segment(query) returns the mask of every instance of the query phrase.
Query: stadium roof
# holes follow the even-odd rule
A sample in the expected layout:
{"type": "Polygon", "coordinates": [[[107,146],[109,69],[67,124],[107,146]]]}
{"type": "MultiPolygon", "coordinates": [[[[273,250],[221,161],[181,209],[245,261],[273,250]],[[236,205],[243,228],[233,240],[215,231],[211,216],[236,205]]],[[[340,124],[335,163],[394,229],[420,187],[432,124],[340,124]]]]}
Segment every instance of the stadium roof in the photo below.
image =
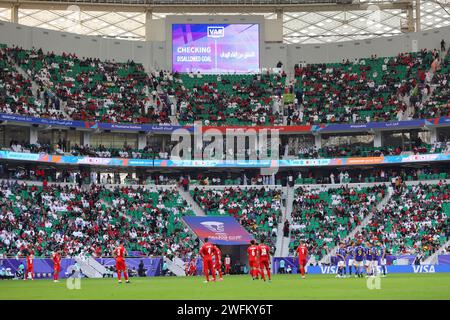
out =
{"type": "Polygon", "coordinates": [[[0,0],[0,20],[13,21],[26,25],[90,35],[141,40],[145,40],[145,30],[146,12],[150,12],[153,19],[161,19],[169,15],[196,15],[200,14],[217,15],[243,14],[248,15],[264,15],[266,19],[283,19],[283,42],[288,43],[323,43],[362,39],[399,34],[403,31],[426,30],[450,25],[450,0],[355,0],[349,4],[344,0],[71,0],[0,0]]]}

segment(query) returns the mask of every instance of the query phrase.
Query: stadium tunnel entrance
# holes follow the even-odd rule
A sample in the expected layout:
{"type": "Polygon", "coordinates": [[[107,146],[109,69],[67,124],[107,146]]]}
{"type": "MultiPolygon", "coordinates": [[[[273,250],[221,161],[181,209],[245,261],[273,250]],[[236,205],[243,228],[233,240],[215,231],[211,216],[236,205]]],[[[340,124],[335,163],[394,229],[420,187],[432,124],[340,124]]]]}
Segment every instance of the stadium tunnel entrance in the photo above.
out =
{"type": "Polygon", "coordinates": [[[225,258],[228,254],[231,259],[230,268],[232,274],[240,274],[248,272],[248,262],[247,251],[248,245],[215,245],[221,250],[222,254],[222,260],[223,266],[225,263],[225,258]]]}

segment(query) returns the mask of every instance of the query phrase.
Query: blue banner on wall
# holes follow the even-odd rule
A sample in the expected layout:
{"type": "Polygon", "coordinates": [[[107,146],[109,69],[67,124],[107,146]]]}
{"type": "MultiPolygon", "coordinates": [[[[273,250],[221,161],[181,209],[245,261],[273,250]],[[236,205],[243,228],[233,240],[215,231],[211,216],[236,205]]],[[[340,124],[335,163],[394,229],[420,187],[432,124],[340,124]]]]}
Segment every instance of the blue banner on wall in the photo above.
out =
{"type": "MultiPolygon", "coordinates": [[[[442,264],[437,265],[387,265],[387,273],[435,273],[450,272],[450,264],[442,264]]],[[[287,257],[283,258],[279,257],[273,258],[273,273],[279,273],[280,260],[284,260],[285,264],[285,271],[290,268],[294,274],[299,273],[299,268],[298,259],[293,257],[287,257]]],[[[336,265],[332,265],[328,266],[322,265],[324,266],[307,266],[307,274],[336,274],[338,269],[336,265]]],[[[381,273],[381,267],[379,266],[379,270],[381,273]]]]}
{"type": "MultiPolygon", "coordinates": [[[[92,121],[62,120],[43,118],[39,118],[10,114],[0,113],[0,121],[7,121],[23,123],[61,127],[84,129],[95,129],[137,132],[141,131],[155,133],[169,133],[177,129],[184,128],[191,132],[194,132],[194,125],[188,125],[185,126],[175,125],[143,124],[123,123],[103,123],[92,121]]],[[[450,125],[450,117],[443,117],[439,118],[423,119],[402,121],[374,122],[355,124],[326,124],[314,125],[305,131],[305,126],[280,126],[279,128],[287,132],[307,132],[313,133],[320,132],[326,133],[337,132],[343,132],[364,131],[372,129],[406,129],[414,127],[418,127],[442,125],[450,125]],[[285,129],[299,127],[293,131],[285,129]]],[[[251,126],[241,126],[244,128],[256,128],[251,126]]],[[[227,127],[216,127],[222,129],[227,127]]],[[[214,128],[212,125],[207,128],[214,128]]]]}
{"type": "Polygon", "coordinates": [[[194,131],[192,126],[168,125],[138,124],[116,123],[101,123],[90,121],[62,120],[43,118],[38,118],[9,114],[0,114],[0,120],[5,121],[19,122],[24,123],[42,125],[83,129],[95,129],[125,131],[137,132],[142,131],[156,133],[164,133],[171,132],[177,129],[184,128],[190,131],[194,131]]]}

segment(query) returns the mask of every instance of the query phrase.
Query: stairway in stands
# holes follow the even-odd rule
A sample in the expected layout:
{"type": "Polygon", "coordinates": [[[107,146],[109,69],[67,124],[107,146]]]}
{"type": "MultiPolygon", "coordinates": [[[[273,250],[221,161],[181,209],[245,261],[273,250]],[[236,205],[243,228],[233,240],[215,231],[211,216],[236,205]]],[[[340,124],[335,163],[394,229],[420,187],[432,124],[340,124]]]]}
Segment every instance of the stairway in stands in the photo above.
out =
{"type": "MultiPolygon", "coordinates": [[[[372,218],[374,213],[370,212],[362,221],[360,225],[359,225],[348,234],[343,240],[343,242],[345,242],[351,239],[360,231],[370,222],[372,218]]],[[[382,209],[390,199],[393,194],[393,189],[389,185],[388,190],[388,191],[383,199],[377,204],[376,209],[377,211],[382,209]]],[[[319,261],[319,264],[327,263],[327,262],[331,261],[331,256],[333,256],[336,252],[339,246],[335,246],[332,250],[319,261]]]]}
{"type": "MultiPolygon", "coordinates": [[[[44,100],[43,102],[36,94],[38,89],[39,89],[39,85],[35,82],[33,78],[32,78],[23,70],[21,66],[20,66],[11,59],[8,63],[11,63],[16,70],[25,78],[30,80],[31,81],[32,89],[33,96],[43,104],[44,104],[44,100]]],[[[63,115],[65,119],[69,119],[70,118],[64,109],[65,102],[58,98],[60,101],[60,110],[51,110],[58,113],[60,113],[63,115]]],[[[54,93],[49,89],[47,88],[46,90],[51,92],[54,93]]]]}
{"type": "Polygon", "coordinates": [[[284,238],[283,228],[286,220],[291,222],[291,215],[293,206],[294,192],[294,188],[289,186],[282,188],[283,195],[283,199],[285,199],[285,204],[282,210],[282,218],[278,226],[277,235],[277,241],[276,246],[275,257],[287,257],[289,254],[289,250],[290,236],[284,238]]]}
{"type": "Polygon", "coordinates": [[[450,238],[446,243],[441,246],[438,250],[422,262],[422,264],[426,265],[433,264],[433,265],[438,264],[438,256],[445,253],[445,250],[443,249],[450,247],[450,238]]]}
{"type": "Polygon", "coordinates": [[[179,187],[178,188],[179,193],[183,198],[189,205],[190,205],[196,216],[204,216],[206,215],[202,208],[200,206],[192,197],[189,191],[185,191],[183,188],[179,187]]]}
{"type": "Polygon", "coordinates": [[[79,257],[75,257],[75,260],[78,264],[81,270],[81,271],[86,277],[91,278],[103,278],[104,275],[108,273],[108,270],[102,265],[93,258],[92,257],[88,257],[78,256],[79,257]]]}

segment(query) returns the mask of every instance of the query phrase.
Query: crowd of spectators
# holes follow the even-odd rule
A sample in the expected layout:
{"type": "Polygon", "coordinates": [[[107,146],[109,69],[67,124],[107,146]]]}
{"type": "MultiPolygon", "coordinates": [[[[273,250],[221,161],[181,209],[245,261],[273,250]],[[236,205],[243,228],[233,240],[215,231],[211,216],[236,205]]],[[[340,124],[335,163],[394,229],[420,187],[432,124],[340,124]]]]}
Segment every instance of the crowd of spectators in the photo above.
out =
{"type": "Polygon", "coordinates": [[[15,182],[3,182],[0,186],[0,220],[2,227],[0,231],[0,252],[8,256],[14,256],[26,249],[33,251],[36,256],[48,256],[53,250],[62,250],[65,256],[85,255],[100,256],[111,256],[118,240],[124,240],[129,252],[139,252],[145,255],[177,254],[182,255],[196,250],[195,240],[184,225],[180,222],[181,216],[192,213],[187,204],[183,202],[175,190],[155,190],[133,189],[129,187],[110,190],[100,186],[93,186],[87,190],[76,186],[40,186],[20,184],[15,182]]]}
{"type": "MultiPolygon", "coordinates": [[[[79,58],[74,54],[67,54],[57,55],[52,52],[44,53],[42,49],[25,50],[18,47],[8,49],[9,55],[42,89],[48,88],[57,97],[59,102],[71,119],[86,121],[141,123],[169,123],[167,98],[158,94],[158,81],[153,81],[152,74],[148,75],[141,64],[130,61],[122,63],[111,61],[104,61],[94,58],[79,58]]],[[[43,95],[47,90],[42,90],[43,95]]]]}
{"type": "Polygon", "coordinates": [[[42,143],[38,141],[32,144],[15,140],[11,140],[10,145],[10,149],[15,152],[36,153],[63,155],[84,156],[106,158],[121,158],[144,159],[168,159],[169,153],[165,151],[161,148],[148,146],[142,149],[135,148],[126,145],[121,148],[108,147],[103,145],[99,145],[95,147],[87,145],[80,145],[76,144],[71,147],[67,146],[65,142],[60,141],[59,143],[52,144],[46,143],[42,143]]]}
{"type": "Polygon", "coordinates": [[[450,236],[450,227],[448,217],[450,213],[450,185],[445,181],[441,181],[437,184],[433,184],[421,183],[417,185],[409,186],[404,185],[395,189],[394,194],[389,201],[382,209],[375,212],[369,223],[355,238],[363,240],[361,241],[376,240],[382,242],[390,253],[396,255],[422,253],[426,258],[445,243],[450,236]]]}
{"type": "Polygon", "coordinates": [[[389,147],[391,146],[376,147],[348,145],[336,145],[319,148],[315,146],[299,146],[298,158],[305,159],[331,158],[342,157],[375,157],[395,155],[399,155],[403,153],[421,154],[432,153],[448,152],[450,144],[449,141],[438,141],[432,144],[422,143],[418,143],[411,145],[406,145],[402,147],[389,147]]]}
{"type": "Polygon", "coordinates": [[[176,109],[181,123],[192,123],[196,121],[202,121],[207,125],[238,124],[273,125],[282,123],[281,108],[281,99],[284,92],[285,74],[267,74],[253,75],[198,75],[192,74],[184,75],[174,74],[174,84],[168,93],[176,96],[177,100],[176,109]]]}
{"type": "Polygon", "coordinates": [[[229,215],[234,217],[257,239],[263,239],[273,250],[276,243],[277,233],[277,228],[281,218],[281,190],[268,188],[267,186],[244,188],[237,186],[232,186],[222,189],[205,189],[201,187],[195,187],[191,192],[193,199],[197,202],[207,215],[229,215]]]}
{"type": "Polygon", "coordinates": [[[433,118],[450,116],[450,48],[446,51],[441,51],[441,56],[433,63],[431,68],[433,75],[432,79],[425,85],[419,86],[413,91],[411,96],[414,97],[412,104],[414,111],[413,118],[433,118]]]}
{"type": "Polygon", "coordinates": [[[302,65],[295,68],[295,81],[287,84],[285,72],[248,75],[233,75],[179,74],[162,70],[146,73],[142,64],[131,61],[117,62],[85,57],[80,58],[73,54],[63,53],[59,55],[39,49],[26,50],[19,47],[1,47],[0,52],[0,65],[2,70],[0,76],[0,111],[40,117],[65,118],[87,121],[165,124],[171,122],[170,116],[174,116],[182,124],[200,121],[207,125],[272,125],[283,124],[283,105],[288,124],[353,123],[396,120],[402,119],[407,108],[406,99],[414,106],[413,118],[424,118],[448,115],[449,73],[449,55],[437,50],[423,50],[413,53],[401,53],[394,57],[381,57],[373,56],[340,63],[302,65]],[[13,63],[18,65],[28,74],[28,80],[14,69],[13,63]],[[30,78],[38,84],[37,92],[32,92],[30,78]],[[289,93],[294,99],[287,99],[289,93]]]}
{"type": "Polygon", "coordinates": [[[349,234],[371,212],[376,211],[376,204],[384,197],[387,190],[384,185],[378,185],[371,187],[351,187],[344,185],[338,188],[326,188],[322,187],[307,189],[302,187],[296,188],[293,204],[293,210],[291,216],[291,233],[290,252],[293,253],[299,242],[303,241],[308,243],[312,255],[318,261],[349,234]]]}
{"type": "Polygon", "coordinates": [[[123,148],[117,148],[107,147],[103,145],[100,145],[96,147],[76,145],[70,149],[70,154],[76,156],[85,156],[107,158],[117,157],[120,158],[145,159],[168,159],[169,155],[168,153],[159,148],[155,148],[148,146],[142,149],[139,149],[128,146],[124,146],[123,148]]]}
{"type": "Polygon", "coordinates": [[[400,120],[408,107],[403,100],[420,83],[425,83],[428,71],[433,61],[439,58],[439,50],[425,50],[415,53],[401,53],[394,57],[388,57],[380,58],[374,55],[369,58],[356,59],[352,62],[346,60],[341,63],[317,64],[302,66],[296,66],[295,73],[297,81],[296,90],[301,92],[303,108],[293,108],[289,116],[289,124],[348,123],[363,123],[371,121],[381,121],[400,120]]]}
{"type": "Polygon", "coordinates": [[[8,54],[8,49],[0,46],[0,112],[8,114],[17,114],[35,117],[58,119],[64,117],[58,109],[54,107],[51,100],[47,95],[47,91],[41,92],[40,91],[33,93],[32,86],[32,81],[28,78],[24,77],[15,67],[13,62],[8,54]],[[46,95],[46,99],[41,99],[41,95],[46,95]]]}

